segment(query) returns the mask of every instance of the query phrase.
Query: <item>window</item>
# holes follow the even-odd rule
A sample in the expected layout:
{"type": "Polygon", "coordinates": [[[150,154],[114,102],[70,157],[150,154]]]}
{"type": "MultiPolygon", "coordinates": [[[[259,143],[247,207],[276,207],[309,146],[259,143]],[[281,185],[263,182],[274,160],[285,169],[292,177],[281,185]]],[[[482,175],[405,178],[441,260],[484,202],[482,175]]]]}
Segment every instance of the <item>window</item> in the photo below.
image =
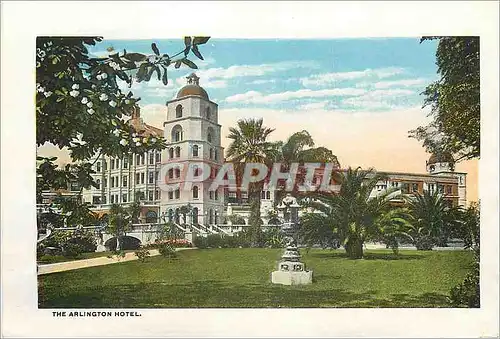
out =
{"type": "Polygon", "coordinates": [[[115,169],[115,159],[111,159],[110,162],[110,164],[111,170],[115,169]]]}
{"type": "Polygon", "coordinates": [[[119,169],[120,167],[120,160],[118,159],[115,160],[116,162],[115,161],[116,169],[119,169]]]}
{"type": "Polygon", "coordinates": [[[214,192],[214,199],[217,200],[218,200],[218,192],[216,189],[214,192]]]}
{"type": "Polygon", "coordinates": [[[171,167],[168,171],[168,175],[169,179],[173,179],[174,175],[174,171],[171,167]]]}
{"type": "Polygon", "coordinates": [[[115,199],[114,195],[111,195],[111,199],[109,200],[111,200],[111,204],[114,204],[115,202],[115,201],[114,197],[115,199]]]}
{"type": "Polygon", "coordinates": [[[107,187],[107,178],[104,178],[103,183],[103,188],[106,189],[107,187]]]}
{"type": "Polygon", "coordinates": [[[169,191],[168,193],[168,197],[171,201],[174,197],[174,192],[173,191],[169,191]]]}
{"type": "Polygon", "coordinates": [[[175,192],[175,199],[180,199],[180,189],[176,189],[175,192]]]}
{"type": "Polygon", "coordinates": [[[211,118],[211,114],[210,107],[206,107],[205,111],[206,115],[206,117],[209,121],[211,118]]]}
{"type": "Polygon", "coordinates": [[[193,152],[193,157],[198,157],[199,155],[199,149],[198,145],[194,145],[192,150],[193,152]]]}
{"type": "Polygon", "coordinates": [[[214,191],[209,191],[209,199],[212,200],[214,199],[214,191]]]}
{"type": "Polygon", "coordinates": [[[144,184],[145,182],[145,173],[143,172],[141,172],[141,184],[144,184]]]}
{"type": "Polygon", "coordinates": [[[124,158],[123,161],[123,168],[126,169],[128,168],[128,158],[124,158]]]}
{"type": "Polygon", "coordinates": [[[149,201],[153,201],[154,196],[154,192],[152,191],[148,191],[148,199],[149,201]]]}
{"type": "Polygon", "coordinates": [[[180,178],[181,173],[180,168],[175,168],[175,176],[176,178],[180,178]]]}
{"type": "Polygon", "coordinates": [[[169,148],[169,157],[171,160],[174,156],[174,148],[170,147],[172,148],[169,148]]]}
{"type": "Polygon", "coordinates": [[[192,210],[192,214],[193,220],[191,221],[195,224],[198,224],[198,208],[196,207],[195,206],[192,210]]]}
{"type": "Polygon", "coordinates": [[[211,147],[209,153],[209,158],[212,159],[213,159],[213,150],[211,147]]]}
{"type": "Polygon", "coordinates": [[[201,169],[197,166],[196,165],[193,167],[193,171],[194,177],[197,177],[201,175],[201,169]]]}
{"type": "Polygon", "coordinates": [[[161,193],[158,189],[156,190],[155,191],[155,200],[160,200],[161,198],[161,193]]]}
{"type": "Polygon", "coordinates": [[[218,157],[218,153],[216,149],[214,151],[214,160],[217,160],[218,157]]]}
{"type": "Polygon", "coordinates": [[[452,187],[453,186],[449,185],[447,186],[446,187],[446,193],[448,194],[452,194],[452,187]]]}
{"type": "Polygon", "coordinates": [[[111,177],[111,188],[114,188],[115,186],[115,177],[111,177]]]}
{"type": "Polygon", "coordinates": [[[208,132],[207,137],[207,141],[211,143],[212,141],[212,136],[211,132],[208,132]]]}
{"type": "Polygon", "coordinates": [[[179,125],[177,125],[173,127],[171,135],[171,138],[173,142],[177,142],[182,141],[183,137],[182,132],[182,127],[179,125]]]}
{"type": "Polygon", "coordinates": [[[176,118],[180,118],[182,117],[183,109],[182,104],[181,106],[180,104],[176,106],[176,118]]]}
{"type": "Polygon", "coordinates": [[[213,224],[213,220],[214,214],[212,209],[210,209],[209,212],[209,224],[213,224]]]}
{"type": "Polygon", "coordinates": [[[141,157],[138,153],[136,156],[136,165],[139,165],[140,163],[140,159],[141,157]]]}
{"type": "Polygon", "coordinates": [[[148,180],[149,184],[153,184],[154,182],[154,172],[149,172],[148,180]]]}
{"type": "Polygon", "coordinates": [[[261,199],[265,199],[265,191],[262,191],[261,194],[261,199]]]}
{"type": "Polygon", "coordinates": [[[97,188],[97,189],[101,189],[101,180],[99,179],[96,180],[97,188]]]}
{"type": "Polygon", "coordinates": [[[176,157],[180,157],[180,152],[181,150],[179,146],[175,148],[176,157]]]}
{"type": "Polygon", "coordinates": [[[398,187],[399,185],[399,183],[397,182],[391,182],[391,186],[394,187],[398,187]]]}
{"type": "Polygon", "coordinates": [[[145,156],[143,153],[141,156],[141,165],[144,165],[145,163],[145,156]]]}
{"type": "Polygon", "coordinates": [[[418,192],[418,185],[417,183],[413,183],[412,186],[412,192],[418,192]]]}
{"type": "Polygon", "coordinates": [[[266,199],[269,200],[271,199],[270,195],[270,191],[267,191],[266,194],[266,199]]]}
{"type": "Polygon", "coordinates": [[[152,165],[154,164],[154,154],[151,152],[149,155],[149,164],[152,165]]]}
{"type": "Polygon", "coordinates": [[[122,183],[123,187],[127,187],[128,185],[128,180],[127,176],[123,176],[122,179],[122,183]]]}
{"type": "Polygon", "coordinates": [[[157,163],[161,162],[161,153],[156,153],[155,158],[155,162],[157,163]]]}
{"type": "Polygon", "coordinates": [[[101,163],[99,162],[97,162],[96,167],[96,172],[101,172],[101,163]]]}
{"type": "Polygon", "coordinates": [[[136,173],[135,178],[135,183],[136,185],[140,183],[140,173],[136,173]]]}
{"type": "Polygon", "coordinates": [[[218,224],[218,212],[216,209],[214,212],[214,223],[217,224],[218,224]]]}
{"type": "Polygon", "coordinates": [[[122,202],[126,203],[128,198],[128,194],[124,193],[126,194],[122,194],[122,202]]]}
{"type": "Polygon", "coordinates": [[[197,199],[199,198],[198,193],[199,193],[199,189],[198,186],[194,186],[192,189],[192,195],[193,199],[197,199]]]}
{"type": "Polygon", "coordinates": [[[107,169],[107,162],[105,159],[103,162],[103,170],[106,171],[107,169]]]}
{"type": "Polygon", "coordinates": [[[157,182],[159,177],[159,171],[155,171],[155,182],[157,182]]]}

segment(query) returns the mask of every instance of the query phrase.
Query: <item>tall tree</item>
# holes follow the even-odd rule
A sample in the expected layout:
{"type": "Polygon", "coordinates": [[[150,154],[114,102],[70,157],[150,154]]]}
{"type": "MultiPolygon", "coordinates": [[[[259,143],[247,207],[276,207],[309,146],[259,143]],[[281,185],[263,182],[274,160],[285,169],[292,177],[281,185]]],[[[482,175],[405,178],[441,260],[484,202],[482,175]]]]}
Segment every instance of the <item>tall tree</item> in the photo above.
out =
{"type": "MultiPolygon", "coordinates": [[[[277,158],[279,148],[279,144],[268,141],[269,135],[275,130],[270,128],[263,126],[263,119],[244,119],[237,122],[237,127],[231,127],[228,138],[232,140],[228,148],[227,153],[228,161],[238,164],[253,163],[265,164],[269,168],[273,160],[277,158]]],[[[263,186],[263,181],[249,183],[248,194],[250,205],[250,212],[249,223],[254,245],[256,245],[260,235],[262,222],[260,210],[261,204],[261,193],[263,186]]],[[[237,173],[237,177],[241,177],[241,173],[237,173]]],[[[237,169],[242,166],[236,166],[237,169]]]]}
{"type": "Polygon", "coordinates": [[[436,53],[436,62],[440,78],[426,87],[423,93],[425,97],[424,106],[430,106],[433,119],[429,125],[420,127],[410,132],[410,136],[421,141],[429,153],[439,153],[444,151],[452,153],[456,161],[480,157],[480,42],[479,37],[461,37],[423,37],[420,42],[438,39],[439,41],[436,53]]]}
{"type": "MultiPolygon", "coordinates": [[[[363,258],[363,243],[371,237],[378,237],[383,230],[382,225],[390,221],[392,226],[397,222],[404,223],[402,215],[393,213],[385,214],[393,208],[389,202],[398,196],[394,189],[389,189],[372,198],[371,193],[379,181],[383,180],[385,176],[374,172],[372,169],[366,170],[348,168],[336,178],[341,186],[339,193],[320,193],[310,205],[315,209],[315,213],[306,214],[302,222],[307,228],[329,226],[344,246],[349,257],[353,259],[363,258]],[[384,216],[384,223],[378,220],[384,216]]],[[[395,231],[391,227],[391,232],[395,231]]]]}
{"type": "Polygon", "coordinates": [[[109,56],[96,58],[89,55],[88,47],[93,46],[102,41],[102,37],[38,37],[36,43],[37,48],[36,61],[36,141],[38,146],[48,143],[60,148],[68,150],[73,164],[61,168],[54,164],[55,158],[37,157],[37,199],[41,202],[41,190],[67,188],[69,182],[77,182],[81,188],[98,187],[90,175],[93,174],[91,158],[96,154],[118,157],[122,157],[131,153],[143,153],[147,151],[163,149],[166,145],[164,139],[153,137],[140,137],[127,120],[140,98],[134,97],[133,92],[123,93],[120,84],[131,86],[133,82],[149,81],[154,74],[167,86],[168,80],[167,69],[172,66],[178,68],[182,65],[197,69],[196,64],[187,58],[191,52],[203,60],[198,47],[208,41],[208,37],[185,37],[183,47],[176,55],[161,54],[157,45],[152,43],[152,54],[147,54],[110,51],[109,56]]]}

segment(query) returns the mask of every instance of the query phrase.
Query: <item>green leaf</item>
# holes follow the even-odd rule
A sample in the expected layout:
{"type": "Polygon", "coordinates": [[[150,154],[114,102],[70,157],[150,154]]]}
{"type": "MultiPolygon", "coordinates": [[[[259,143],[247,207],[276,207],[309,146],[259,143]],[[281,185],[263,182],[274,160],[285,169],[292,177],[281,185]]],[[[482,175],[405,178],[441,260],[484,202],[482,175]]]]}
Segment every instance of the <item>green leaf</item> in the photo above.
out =
{"type": "Polygon", "coordinates": [[[147,56],[143,54],[137,53],[128,53],[123,56],[123,58],[124,58],[131,61],[138,62],[146,60],[147,56]]]}
{"type": "Polygon", "coordinates": [[[192,50],[193,54],[195,54],[199,59],[204,60],[204,59],[200,52],[199,51],[197,46],[195,45],[193,45],[192,50]]]}
{"type": "Polygon", "coordinates": [[[147,64],[142,64],[140,67],[138,72],[137,73],[137,81],[140,82],[143,80],[145,75],[146,75],[147,69],[147,64]]]}
{"type": "Polygon", "coordinates": [[[182,60],[178,60],[178,62],[177,60],[174,67],[177,69],[181,66],[182,62],[182,60]]]}
{"type": "Polygon", "coordinates": [[[163,84],[166,86],[168,83],[167,69],[164,69],[164,71],[162,79],[163,84]]]}
{"type": "Polygon", "coordinates": [[[211,38],[209,37],[194,37],[192,44],[195,45],[201,45],[206,43],[211,38]]]}
{"type": "Polygon", "coordinates": [[[189,67],[193,69],[198,69],[197,65],[193,62],[187,59],[182,59],[182,63],[183,63],[189,67]]]}
{"type": "Polygon", "coordinates": [[[160,54],[158,49],[155,43],[152,43],[152,49],[157,56],[161,55],[160,54]]]}
{"type": "Polygon", "coordinates": [[[156,71],[158,80],[159,82],[161,79],[161,72],[159,67],[157,66],[155,66],[154,69],[156,71]]]}

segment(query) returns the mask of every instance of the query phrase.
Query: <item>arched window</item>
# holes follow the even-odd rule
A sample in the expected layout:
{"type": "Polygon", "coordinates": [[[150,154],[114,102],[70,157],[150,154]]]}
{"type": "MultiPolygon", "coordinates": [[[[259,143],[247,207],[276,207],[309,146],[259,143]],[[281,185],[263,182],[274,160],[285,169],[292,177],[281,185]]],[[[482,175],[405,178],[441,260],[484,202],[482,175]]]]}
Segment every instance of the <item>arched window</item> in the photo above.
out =
{"type": "Polygon", "coordinates": [[[209,212],[209,224],[213,224],[214,214],[212,209],[210,209],[209,212]]]}
{"type": "Polygon", "coordinates": [[[206,113],[206,117],[209,121],[211,118],[211,114],[210,107],[206,107],[205,111],[206,113]]]}
{"type": "Polygon", "coordinates": [[[173,168],[170,168],[168,171],[168,175],[169,179],[173,179],[174,177],[174,172],[173,168]]]}
{"type": "Polygon", "coordinates": [[[171,138],[173,142],[177,142],[182,141],[183,137],[183,133],[182,128],[180,125],[177,125],[173,127],[171,133],[171,138]]]}
{"type": "Polygon", "coordinates": [[[169,149],[169,157],[171,160],[174,156],[174,148],[172,147],[170,148],[169,149]]]}
{"type": "Polygon", "coordinates": [[[97,188],[97,189],[101,189],[101,180],[99,179],[96,180],[97,188]]]}
{"type": "Polygon", "coordinates": [[[175,199],[180,199],[180,189],[176,189],[175,192],[175,199]]]}
{"type": "Polygon", "coordinates": [[[214,133],[213,129],[212,127],[208,127],[207,132],[207,141],[211,143],[213,139],[214,133]]]}
{"type": "Polygon", "coordinates": [[[180,178],[181,174],[181,172],[180,168],[175,168],[175,178],[180,178]]]}
{"type": "Polygon", "coordinates": [[[146,223],[156,223],[157,221],[157,213],[154,211],[148,211],[146,215],[146,223]]]}
{"type": "Polygon", "coordinates": [[[209,191],[209,199],[212,200],[214,199],[214,191],[209,191]]]}
{"type": "Polygon", "coordinates": [[[171,222],[173,221],[173,211],[174,210],[170,209],[168,211],[168,221],[171,222]]]}
{"type": "Polygon", "coordinates": [[[215,190],[214,193],[214,199],[217,200],[218,200],[218,190],[215,190]]]}
{"type": "Polygon", "coordinates": [[[175,153],[176,157],[180,157],[180,154],[181,150],[179,146],[178,145],[175,149],[175,153]]]}
{"type": "Polygon", "coordinates": [[[217,160],[218,156],[218,153],[216,148],[214,151],[214,160],[217,160]]]}
{"type": "Polygon", "coordinates": [[[201,175],[201,169],[197,166],[196,165],[193,167],[193,171],[194,177],[197,177],[201,175]]]}
{"type": "Polygon", "coordinates": [[[270,191],[267,191],[266,194],[266,199],[268,200],[272,199],[270,197],[270,191]]]}
{"type": "Polygon", "coordinates": [[[198,224],[198,208],[196,207],[195,206],[192,210],[192,220],[193,224],[198,224]]]}
{"type": "Polygon", "coordinates": [[[97,162],[96,166],[96,170],[97,172],[101,172],[101,163],[99,162],[97,162]]]}
{"type": "Polygon", "coordinates": [[[182,117],[183,109],[182,104],[181,106],[180,104],[176,106],[176,118],[180,118],[182,117]]]}
{"type": "Polygon", "coordinates": [[[263,191],[261,193],[261,198],[262,200],[266,199],[266,194],[265,193],[267,192],[263,191]]]}
{"type": "Polygon", "coordinates": [[[193,199],[198,199],[199,195],[198,197],[199,193],[199,189],[198,186],[194,186],[192,189],[192,195],[193,199]]]}
{"type": "Polygon", "coordinates": [[[192,148],[193,156],[194,157],[198,157],[199,155],[199,146],[197,145],[193,145],[193,150],[192,148]]]}

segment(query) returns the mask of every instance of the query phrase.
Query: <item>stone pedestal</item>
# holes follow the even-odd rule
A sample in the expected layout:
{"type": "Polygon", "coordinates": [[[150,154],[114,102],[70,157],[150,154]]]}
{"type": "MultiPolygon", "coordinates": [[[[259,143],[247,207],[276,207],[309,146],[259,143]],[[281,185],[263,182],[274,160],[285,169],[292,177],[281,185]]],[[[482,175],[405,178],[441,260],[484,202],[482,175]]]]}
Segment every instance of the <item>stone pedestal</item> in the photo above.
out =
{"type": "Polygon", "coordinates": [[[274,271],[271,278],[273,284],[292,285],[312,284],[313,271],[303,271],[299,272],[289,271],[274,271]]]}

